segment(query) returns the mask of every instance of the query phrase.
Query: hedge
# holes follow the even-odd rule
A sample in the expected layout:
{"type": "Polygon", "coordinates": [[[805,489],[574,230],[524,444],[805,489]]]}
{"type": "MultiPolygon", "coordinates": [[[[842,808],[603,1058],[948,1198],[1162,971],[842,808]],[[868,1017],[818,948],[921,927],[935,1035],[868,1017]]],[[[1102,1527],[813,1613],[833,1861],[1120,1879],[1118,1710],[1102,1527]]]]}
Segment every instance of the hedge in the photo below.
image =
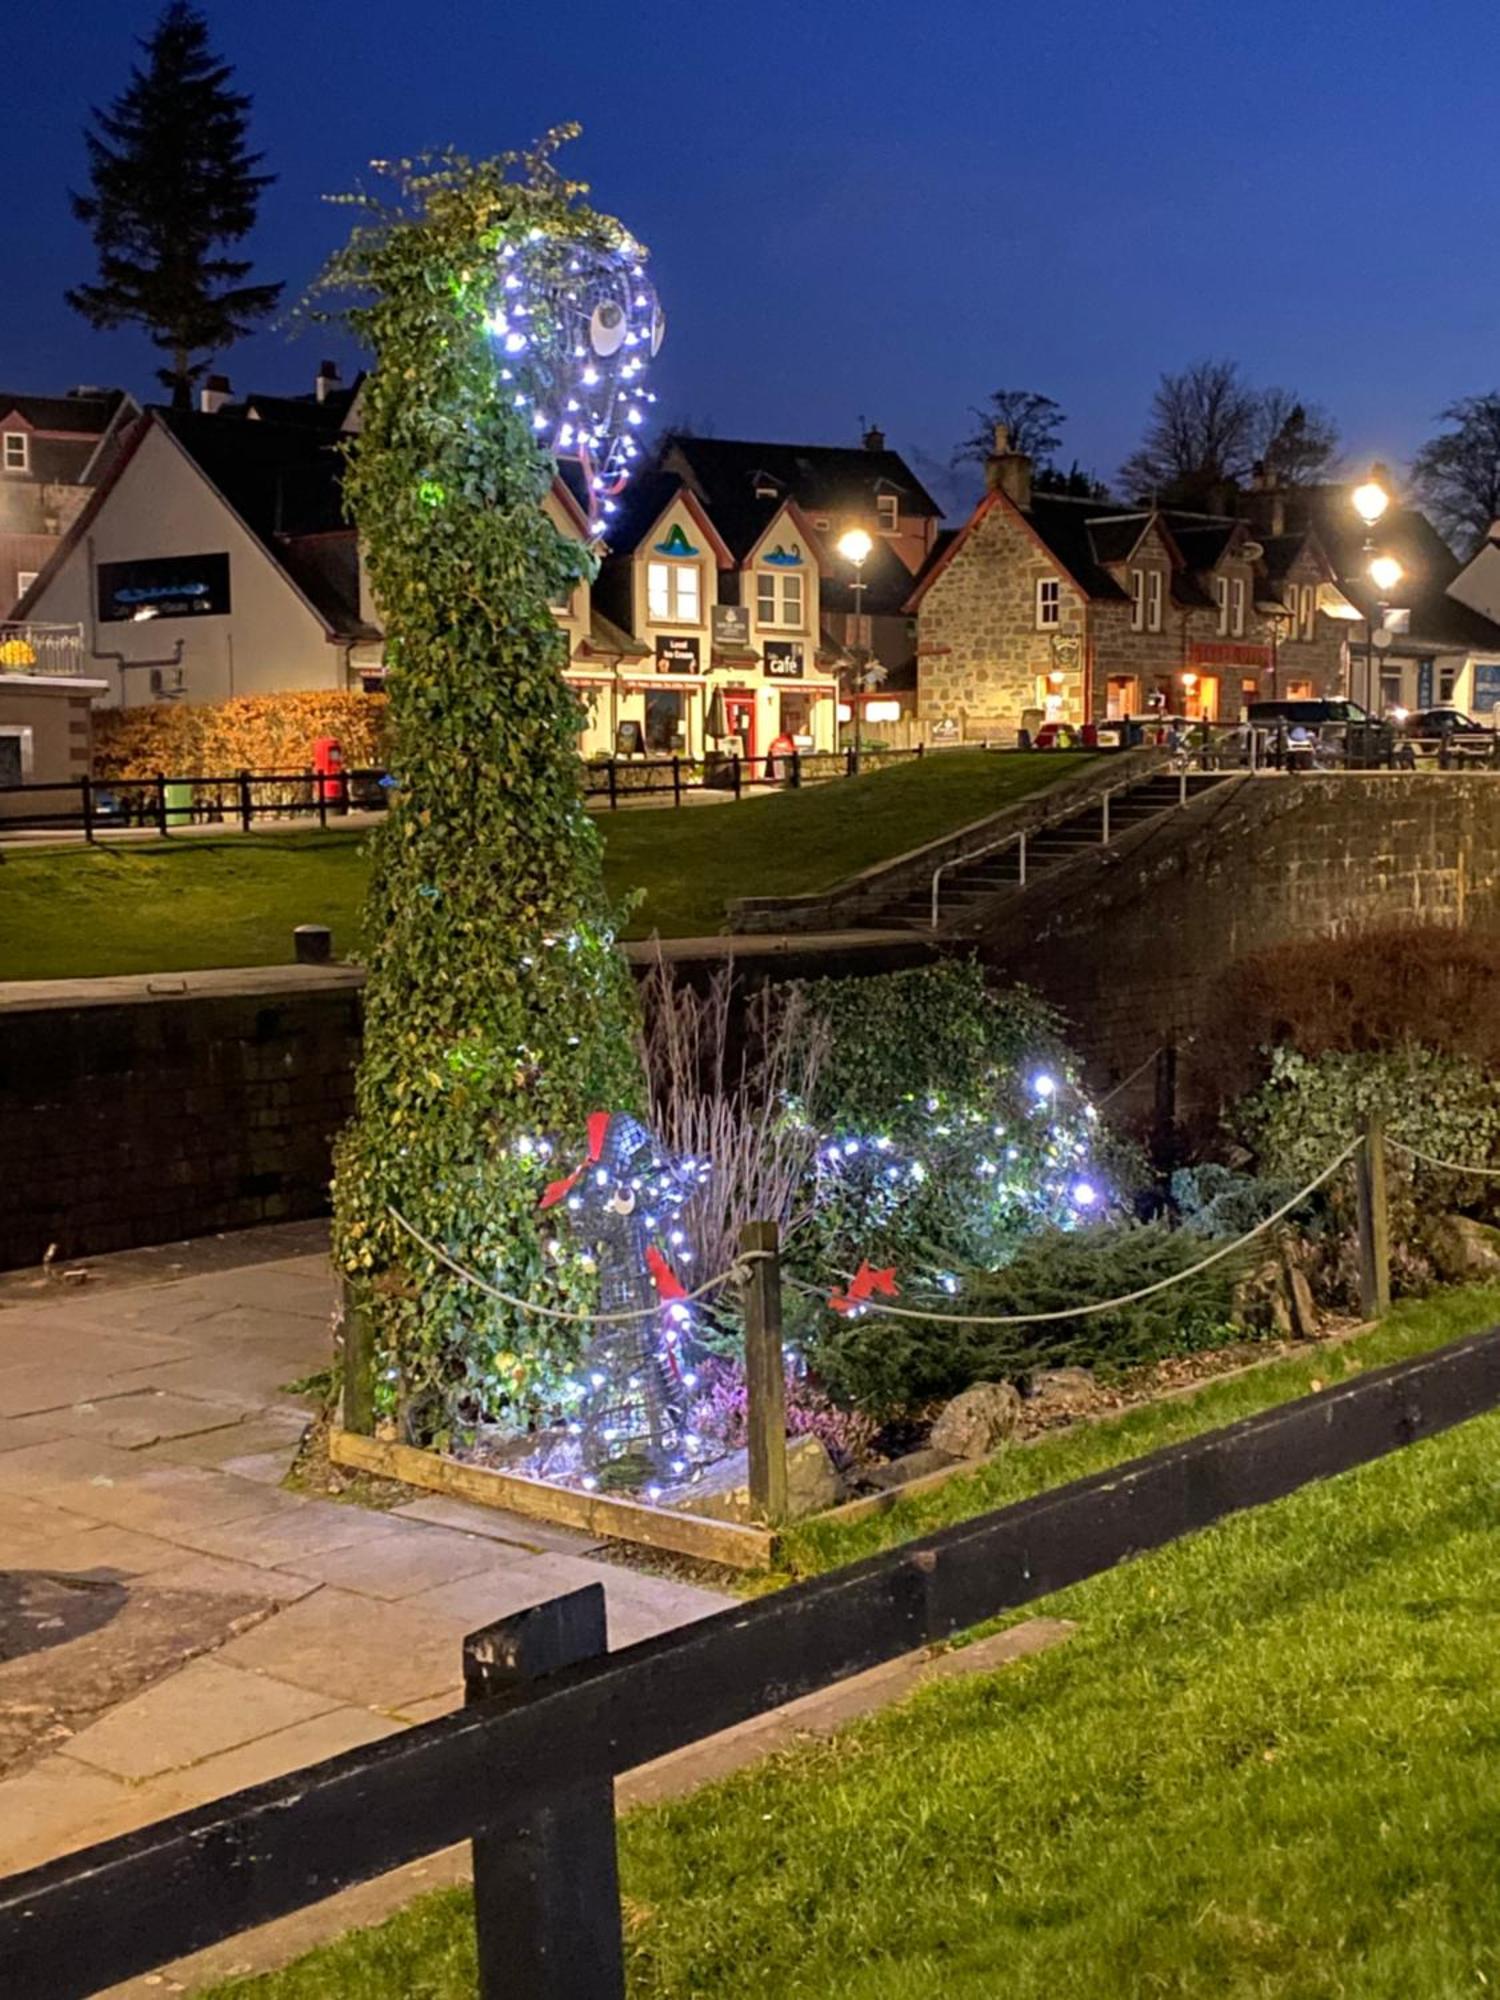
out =
{"type": "Polygon", "coordinates": [[[328,734],[341,742],[347,769],[385,768],[387,696],[359,692],[324,690],[241,697],[214,704],[157,703],[145,707],[97,711],[94,720],[94,776],[101,780],[150,777],[159,772],[175,777],[222,777],[246,770],[256,774],[295,773],[312,769],[314,739],[328,734]]]}

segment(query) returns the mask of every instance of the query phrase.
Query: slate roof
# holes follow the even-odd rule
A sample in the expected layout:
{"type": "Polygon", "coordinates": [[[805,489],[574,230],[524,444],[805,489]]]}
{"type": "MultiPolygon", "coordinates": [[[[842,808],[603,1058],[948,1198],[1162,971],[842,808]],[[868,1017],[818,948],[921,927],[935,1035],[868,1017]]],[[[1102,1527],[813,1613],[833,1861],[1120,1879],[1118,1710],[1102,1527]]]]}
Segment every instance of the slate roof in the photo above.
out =
{"type": "Polygon", "coordinates": [[[4,430],[8,417],[19,416],[32,431],[27,478],[36,483],[78,484],[84,481],[101,439],[120,409],[130,400],[124,390],[112,389],[94,393],[44,397],[0,390],[0,430],[4,430]]]}
{"type": "Polygon", "coordinates": [[[943,511],[898,452],[889,449],[869,450],[862,446],[828,446],[725,439],[674,434],[665,441],[663,459],[678,458],[715,519],[747,493],[753,498],[757,474],[776,482],[781,497],[793,499],[806,513],[860,510],[873,514],[876,493],[895,490],[901,497],[901,512],[921,518],[941,516],[943,511]]]}

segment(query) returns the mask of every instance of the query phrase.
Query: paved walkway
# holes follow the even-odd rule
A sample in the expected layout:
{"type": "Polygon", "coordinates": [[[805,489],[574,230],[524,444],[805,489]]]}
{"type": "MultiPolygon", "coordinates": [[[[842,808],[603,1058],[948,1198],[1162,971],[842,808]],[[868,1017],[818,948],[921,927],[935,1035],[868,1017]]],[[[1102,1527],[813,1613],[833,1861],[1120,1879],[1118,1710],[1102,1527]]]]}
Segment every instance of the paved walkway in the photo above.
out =
{"type": "Polygon", "coordinates": [[[728,1598],[593,1559],[587,1537],[435,1496],[385,1513],[289,1493],[280,1486],[313,1404],[286,1386],[328,1363],[331,1290],[320,1228],[309,1225],[179,1251],[179,1276],[160,1252],[102,1260],[88,1283],[0,1278],[0,1586],[0,1785],[0,1873],[11,1872],[379,1737],[458,1705],[463,1634],[496,1617],[596,1579],[606,1586],[612,1643],[623,1645],[718,1609],[728,1598]]]}

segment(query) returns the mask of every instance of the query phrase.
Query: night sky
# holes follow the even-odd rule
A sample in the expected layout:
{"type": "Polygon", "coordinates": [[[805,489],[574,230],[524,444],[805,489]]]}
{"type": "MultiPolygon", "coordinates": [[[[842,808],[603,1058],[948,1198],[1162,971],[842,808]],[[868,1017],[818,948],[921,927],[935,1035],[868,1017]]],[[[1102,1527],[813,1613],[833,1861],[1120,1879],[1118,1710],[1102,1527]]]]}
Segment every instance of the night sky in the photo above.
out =
{"type": "MultiPolygon", "coordinates": [[[[733,435],[851,442],[864,415],[930,471],[968,427],[967,406],[1000,384],[1050,392],[1071,414],[1063,453],[1108,476],[1133,443],[1157,372],[1207,354],[1237,356],[1258,383],[1281,383],[1332,408],[1352,455],[1407,456],[1449,398],[1500,386],[1500,148],[1494,142],[1500,13],[1491,0],[1156,1],[1128,8],[1114,0],[759,1],[753,6],[507,4],[509,0],[219,0],[207,6],[216,42],[255,99],[253,135],[276,174],[254,243],[259,275],[300,291],[348,220],[319,197],[353,183],[369,158],[452,142],[474,153],[504,149],[565,118],[585,124],[575,168],[649,246],[670,329],[655,377],[662,416],[733,435]]],[[[41,392],[88,380],[151,387],[145,341],[93,332],[62,303],[64,285],[91,275],[90,248],[64,192],[83,177],[80,131],[89,103],[110,99],[154,7],[128,0],[17,1],[6,22],[6,113],[0,120],[0,383],[41,392]]],[[[327,337],[267,333],[234,349],[224,363],[238,389],[307,387],[327,337]]]]}

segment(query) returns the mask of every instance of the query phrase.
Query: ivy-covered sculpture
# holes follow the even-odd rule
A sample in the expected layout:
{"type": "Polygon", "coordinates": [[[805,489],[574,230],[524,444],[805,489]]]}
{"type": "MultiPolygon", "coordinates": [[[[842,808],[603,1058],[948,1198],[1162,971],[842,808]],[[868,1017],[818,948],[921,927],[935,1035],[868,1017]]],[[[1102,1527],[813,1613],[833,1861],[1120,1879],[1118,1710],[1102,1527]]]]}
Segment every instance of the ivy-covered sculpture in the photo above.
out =
{"type": "Polygon", "coordinates": [[[323,288],[358,294],[343,316],[374,356],[345,485],[385,634],[395,788],[378,834],[363,935],[369,970],[355,1121],[339,1146],[335,1186],[336,1256],[372,1298],[380,1407],[420,1442],[444,1438],[457,1418],[476,1411],[520,1425],[563,1404],[581,1341],[576,1326],[523,1312],[463,1283],[400,1228],[391,1207],[497,1289],[518,1299],[586,1309],[593,1297],[582,1251],[565,1242],[546,1247],[535,1218],[549,1135],[575,1132],[599,1103],[632,1108],[642,1095],[630,977],[614,946],[598,836],[580,798],[577,700],[562,678],[566,643],[551,612],[592,559],[553,528],[541,505],[554,471],[499,364],[493,327],[509,250],[547,237],[603,254],[631,243],[620,225],[591,211],[551,160],[564,128],[531,155],[386,165],[397,195],[390,207],[356,196],[366,213],[325,275],[323,288]]]}

